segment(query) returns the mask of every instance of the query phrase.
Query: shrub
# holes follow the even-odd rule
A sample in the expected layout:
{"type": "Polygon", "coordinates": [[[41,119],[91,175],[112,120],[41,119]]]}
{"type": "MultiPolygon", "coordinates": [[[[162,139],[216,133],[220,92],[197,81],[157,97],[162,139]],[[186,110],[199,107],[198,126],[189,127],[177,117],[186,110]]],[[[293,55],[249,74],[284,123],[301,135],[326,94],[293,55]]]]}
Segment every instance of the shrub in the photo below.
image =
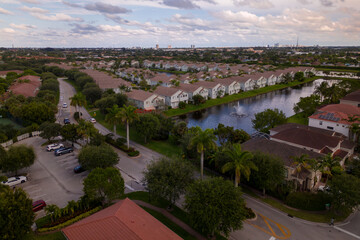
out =
{"type": "Polygon", "coordinates": [[[255,218],[256,215],[255,214],[251,208],[245,207],[246,213],[245,215],[246,219],[251,219],[255,218]]]}
{"type": "Polygon", "coordinates": [[[116,144],[119,145],[123,145],[128,141],[124,138],[117,138],[116,140],[116,144]]]}
{"type": "Polygon", "coordinates": [[[186,107],[186,103],[184,102],[179,102],[179,107],[180,109],[184,109],[186,107]]]}
{"type": "Polygon", "coordinates": [[[141,153],[137,150],[134,151],[126,153],[129,155],[127,156],[134,157],[141,155],[139,154],[141,153]]]}
{"type": "Polygon", "coordinates": [[[324,210],[326,209],[325,204],[330,203],[331,201],[331,197],[329,194],[320,192],[319,193],[299,192],[293,192],[288,195],[286,199],[286,203],[288,206],[304,210],[313,211],[319,211],[324,210]]]}

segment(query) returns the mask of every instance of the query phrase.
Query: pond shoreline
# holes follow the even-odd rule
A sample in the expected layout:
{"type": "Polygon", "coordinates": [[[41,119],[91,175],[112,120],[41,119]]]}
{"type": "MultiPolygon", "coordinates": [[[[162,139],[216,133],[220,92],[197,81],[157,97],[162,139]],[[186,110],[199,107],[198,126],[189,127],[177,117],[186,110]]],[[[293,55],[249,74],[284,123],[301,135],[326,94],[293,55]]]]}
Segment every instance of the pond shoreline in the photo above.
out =
{"type": "Polygon", "coordinates": [[[187,114],[201,110],[224,104],[238,101],[244,99],[253,97],[271,92],[284,89],[291,87],[298,86],[308,83],[312,82],[318,79],[322,79],[323,77],[314,76],[316,77],[308,78],[302,82],[292,82],[288,84],[280,84],[266,87],[254,90],[247,91],[232,95],[224,96],[223,98],[207,100],[204,104],[198,105],[187,105],[185,109],[171,109],[163,112],[169,117],[174,117],[187,114]]]}

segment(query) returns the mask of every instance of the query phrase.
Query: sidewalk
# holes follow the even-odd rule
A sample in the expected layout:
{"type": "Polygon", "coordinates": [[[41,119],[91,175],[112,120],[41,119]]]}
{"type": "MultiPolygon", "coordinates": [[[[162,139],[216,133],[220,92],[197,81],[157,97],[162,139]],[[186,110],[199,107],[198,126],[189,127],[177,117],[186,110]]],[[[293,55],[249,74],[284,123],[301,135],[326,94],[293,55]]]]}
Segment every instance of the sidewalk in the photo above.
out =
{"type": "Polygon", "coordinates": [[[190,234],[198,239],[202,240],[206,240],[206,238],[204,237],[189,226],[185,223],[180,220],[164,209],[157,207],[154,206],[148,203],[138,200],[132,200],[136,203],[141,206],[149,208],[158,212],[162,214],[173,222],[175,223],[186,231],[190,234]]]}

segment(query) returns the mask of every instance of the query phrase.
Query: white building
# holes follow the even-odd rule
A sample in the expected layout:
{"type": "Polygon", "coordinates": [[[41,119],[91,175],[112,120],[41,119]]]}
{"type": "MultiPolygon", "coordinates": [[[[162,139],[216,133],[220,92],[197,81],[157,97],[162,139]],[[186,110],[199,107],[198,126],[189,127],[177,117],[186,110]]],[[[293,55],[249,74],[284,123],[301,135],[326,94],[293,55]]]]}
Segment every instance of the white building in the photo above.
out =
{"type": "Polygon", "coordinates": [[[182,90],[181,89],[168,87],[158,86],[154,92],[156,94],[164,98],[165,100],[165,105],[170,106],[173,108],[177,108],[178,107],[180,102],[183,102],[188,103],[188,94],[182,90]]]}

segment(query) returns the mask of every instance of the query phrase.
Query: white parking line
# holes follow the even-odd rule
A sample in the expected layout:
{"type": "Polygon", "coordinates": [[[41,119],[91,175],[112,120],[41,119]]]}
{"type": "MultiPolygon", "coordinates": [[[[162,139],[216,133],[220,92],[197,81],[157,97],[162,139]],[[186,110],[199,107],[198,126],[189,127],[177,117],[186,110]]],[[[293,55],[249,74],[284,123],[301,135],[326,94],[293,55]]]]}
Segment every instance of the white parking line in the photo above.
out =
{"type": "Polygon", "coordinates": [[[32,197],[33,200],[37,199],[37,200],[42,198],[42,197],[47,195],[48,194],[44,194],[40,195],[32,197]]]}
{"type": "Polygon", "coordinates": [[[35,189],[37,190],[29,191],[25,191],[30,195],[31,195],[38,192],[41,192],[41,189],[35,189]]]}
{"type": "Polygon", "coordinates": [[[343,229],[336,226],[334,226],[334,228],[347,234],[357,239],[360,239],[360,236],[354,234],[348,231],[343,229]]]}
{"type": "Polygon", "coordinates": [[[40,185],[37,184],[33,184],[35,185],[31,185],[24,187],[21,188],[26,191],[27,191],[32,188],[38,187],[40,185]]]}

